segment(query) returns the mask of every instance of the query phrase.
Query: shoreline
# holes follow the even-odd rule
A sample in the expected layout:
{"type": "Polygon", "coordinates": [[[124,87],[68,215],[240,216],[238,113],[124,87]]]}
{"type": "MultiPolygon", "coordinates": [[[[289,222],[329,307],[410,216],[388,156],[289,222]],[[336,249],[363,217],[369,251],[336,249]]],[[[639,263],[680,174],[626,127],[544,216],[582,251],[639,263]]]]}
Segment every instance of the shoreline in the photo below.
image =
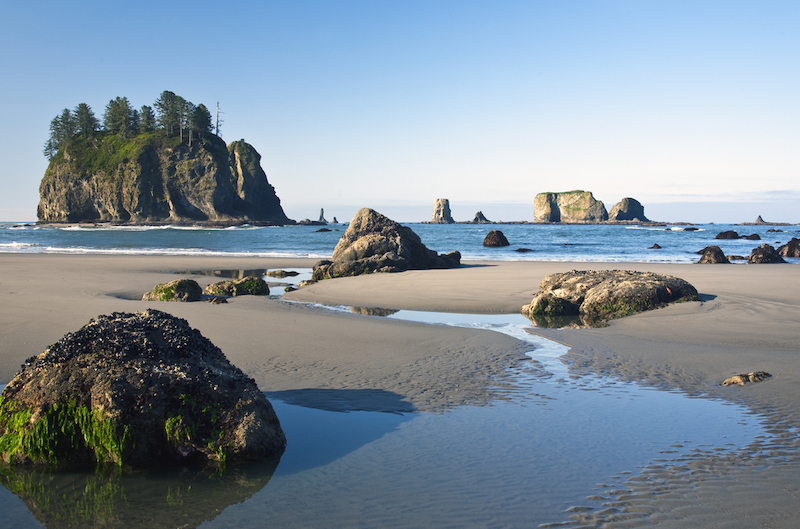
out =
{"type": "MultiPolygon", "coordinates": [[[[740,403],[765,416],[777,439],[774,445],[755,447],[752,455],[734,459],[699,453],[688,464],[644,471],[641,481],[624,484],[633,493],[609,499],[627,509],[646,503],[665,528],[690,523],[707,527],[750,527],[768,522],[777,527],[792,526],[800,507],[800,441],[800,371],[797,323],[800,319],[800,268],[789,265],[724,266],[647,263],[591,263],[524,261],[468,261],[459,269],[415,271],[322,281],[285,295],[286,300],[392,309],[482,313],[517,313],[531,298],[546,274],[574,269],[635,269],[675,275],[692,283],[700,291],[702,302],[683,303],[613,321],[601,329],[535,329],[535,333],[571,346],[564,358],[576,375],[588,373],[740,403]],[[731,375],[760,369],[774,376],[760,383],[724,388],[718,385],[731,375]]],[[[240,297],[225,305],[139,301],[155,284],[178,278],[174,271],[310,268],[316,259],[212,256],[157,256],[1,253],[0,304],[3,338],[0,348],[0,383],[8,383],[21,363],[100,314],[158,309],[186,319],[268,393],[312,388],[370,390],[369,402],[341,404],[349,407],[373,406],[382,411],[442,411],[458,405],[482,405],[514,389],[508,371],[526,360],[526,343],[484,330],[437,326],[339,313],[273,298],[240,297]]],[[[210,276],[191,276],[203,286],[220,279],[210,276]]]]}

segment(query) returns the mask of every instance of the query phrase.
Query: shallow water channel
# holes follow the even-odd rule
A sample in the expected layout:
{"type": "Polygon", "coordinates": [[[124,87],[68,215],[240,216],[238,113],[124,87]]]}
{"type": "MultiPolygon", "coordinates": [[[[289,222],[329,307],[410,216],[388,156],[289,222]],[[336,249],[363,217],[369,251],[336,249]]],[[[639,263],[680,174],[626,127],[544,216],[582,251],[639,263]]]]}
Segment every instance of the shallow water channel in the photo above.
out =
{"type": "MultiPolygon", "coordinates": [[[[27,488],[39,494],[37,517],[49,527],[67,527],[91,519],[123,522],[119,526],[180,527],[455,527],[533,527],[565,522],[572,512],[603,509],[603,490],[638,474],[643,467],[696,451],[724,453],[745,452],[757,436],[766,436],[762,417],[738,405],[707,398],[691,398],[682,393],[652,389],[607,378],[572,375],[560,359],[567,347],[526,332],[531,323],[520,315],[468,315],[398,311],[385,317],[441,324],[488,328],[530,342],[533,370],[519,372],[521,392],[485,406],[463,406],[440,413],[421,412],[333,411],[298,406],[268,392],[289,442],[280,460],[260,469],[232,469],[227,476],[202,477],[153,474],[118,478],[77,474],[25,477],[19,482],[1,480],[0,507],[4,521],[17,527],[40,526],[17,495],[27,488]],[[99,498],[83,509],[73,507],[90,492],[99,498]]],[[[359,400],[358,392],[330,390],[332,398],[359,400]]]]}

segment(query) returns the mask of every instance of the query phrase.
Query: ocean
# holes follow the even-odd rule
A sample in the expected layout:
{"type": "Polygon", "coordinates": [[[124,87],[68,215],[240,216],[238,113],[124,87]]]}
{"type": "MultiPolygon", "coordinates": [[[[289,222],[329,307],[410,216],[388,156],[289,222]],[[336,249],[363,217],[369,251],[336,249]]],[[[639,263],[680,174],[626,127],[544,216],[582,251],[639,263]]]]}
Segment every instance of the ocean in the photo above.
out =
{"type": "MultiPolygon", "coordinates": [[[[494,225],[406,223],[429,248],[444,253],[456,250],[461,252],[463,260],[610,262],[693,263],[699,259],[697,252],[710,245],[718,245],[726,255],[748,255],[752,249],[765,242],[777,247],[798,236],[800,226],[709,224],[661,226],[499,224],[494,225]],[[511,244],[502,248],[486,248],[481,244],[490,230],[501,230],[511,244]],[[761,240],[715,240],[717,233],[730,230],[745,235],[757,234],[761,240]]],[[[329,259],[347,224],[331,224],[324,226],[297,225],[278,227],[242,226],[223,228],[160,226],[40,226],[33,224],[0,223],[0,252],[35,253],[72,253],[156,255],[217,255],[329,259]]],[[[800,259],[787,259],[794,263],[800,263],[800,259]]]]}

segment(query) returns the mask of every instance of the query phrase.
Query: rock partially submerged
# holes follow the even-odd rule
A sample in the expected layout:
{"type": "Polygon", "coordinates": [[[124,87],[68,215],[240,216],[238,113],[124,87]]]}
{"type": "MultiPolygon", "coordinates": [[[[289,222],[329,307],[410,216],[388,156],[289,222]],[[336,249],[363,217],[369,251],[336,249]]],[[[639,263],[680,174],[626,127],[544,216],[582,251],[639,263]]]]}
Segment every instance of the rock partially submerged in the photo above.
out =
{"type": "Polygon", "coordinates": [[[800,257],[800,239],[795,238],[793,237],[788,243],[783,245],[778,248],[778,254],[783,257],[800,257]]]}
{"type": "Polygon", "coordinates": [[[686,281],[677,277],[646,272],[632,271],[573,271],[548,275],[540,284],[540,290],[534,297],[531,303],[522,307],[522,313],[538,325],[549,326],[553,323],[559,324],[563,317],[580,317],[587,326],[593,321],[602,321],[662,307],[669,303],[683,301],[699,301],[697,289],[686,281]]]}
{"type": "Polygon", "coordinates": [[[433,269],[455,268],[460,266],[460,253],[456,251],[441,255],[427,248],[413,231],[369,208],[364,208],[358,211],[334,249],[332,260],[322,260],[314,265],[313,280],[364,274],[376,272],[397,272],[413,269],[433,269]]]}
{"type": "Polygon", "coordinates": [[[505,236],[502,231],[497,230],[493,230],[488,233],[483,242],[483,246],[488,247],[503,247],[511,245],[505,236]]]}
{"type": "Polygon", "coordinates": [[[614,205],[608,215],[608,220],[617,221],[630,221],[649,222],[644,213],[644,207],[639,201],[633,198],[628,197],[622,199],[620,202],[614,205]]]}
{"type": "Polygon", "coordinates": [[[729,260],[719,246],[709,246],[697,253],[702,254],[698,264],[730,264],[729,260]]]}
{"type": "Polygon", "coordinates": [[[155,286],[152,291],[144,294],[142,298],[143,301],[164,301],[187,302],[197,301],[201,299],[203,291],[199,284],[195,281],[191,279],[178,279],[166,283],[162,283],[155,286]]]}
{"type": "Polygon", "coordinates": [[[118,313],[93,319],[77,332],[68,334],[37,357],[29,358],[0,396],[0,458],[7,463],[32,463],[74,468],[103,464],[142,468],[173,462],[213,463],[222,461],[255,460],[281,453],[287,441],[271,405],[252,379],[230,363],[221,351],[184,320],[156,310],[148,310],[141,313],[118,313]]]}
{"type": "Polygon", "coordinates": [[[744,385],[750,382],[760,382],[772,376],[772,375],[763,371],[759,371],[755,372],[751,372],[746,374],[739,374],[725,380],[722,384],[724,386],[735,385],[744,385]]]}

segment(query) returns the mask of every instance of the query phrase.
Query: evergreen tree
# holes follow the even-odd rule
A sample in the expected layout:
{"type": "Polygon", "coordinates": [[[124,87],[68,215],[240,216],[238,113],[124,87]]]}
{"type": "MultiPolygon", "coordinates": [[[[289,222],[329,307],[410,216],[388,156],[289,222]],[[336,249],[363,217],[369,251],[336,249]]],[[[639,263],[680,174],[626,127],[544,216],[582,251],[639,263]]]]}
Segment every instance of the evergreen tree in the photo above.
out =
{"type": "Polygon", "coordinates": [[[139,133],[143,133],[150,132],[155,130],[156,122],[155,114],[153,113],[153,109],[149,106],[143,105],[139,112],[139,125],[138,129],[139,133]]]}
{"type": "Polygon", "coordinates": [[[134,110],[130,105],[126,97],[119,97],[110,100],[106,107],[103,119],[103,127],[108,133],[121,135],[123,137],[127,137],[135,130],[134,125],[134,110]]]}
{"type": "Polygon", "coordinates": [[[210,113],[206,106],[201,103],[193,110],[190,120],[190,129],[200,134],[212,132],[212,118],[210,113]]]}
{"type": "Polygon", "coordinates": [[[99,122],[95,116],[90,106],[85,103],[81,103],[76,106],[73,112],[74,114],[74,119],[77,132],[79,134],[85,138],[92,136],[99,127],[99,122]]]}
{"type": "Polygon", "coordinates": [[[158,125],[165,130],[168,135],[173,135],[177,132],[181,131],[182,120],[181,119],[185,100],[179,96],[170,91],[163,91],[159,97],[154,103],[158,125]]]}
{"type": "Polygon", "coordinates": [[[70,110],[65,108],[60,115],[51,120],[50,127],[50,135],[43,149],[43,153],[50,161],[63,145],[74,136],[77,129],[76,121],[70,110]]]}

